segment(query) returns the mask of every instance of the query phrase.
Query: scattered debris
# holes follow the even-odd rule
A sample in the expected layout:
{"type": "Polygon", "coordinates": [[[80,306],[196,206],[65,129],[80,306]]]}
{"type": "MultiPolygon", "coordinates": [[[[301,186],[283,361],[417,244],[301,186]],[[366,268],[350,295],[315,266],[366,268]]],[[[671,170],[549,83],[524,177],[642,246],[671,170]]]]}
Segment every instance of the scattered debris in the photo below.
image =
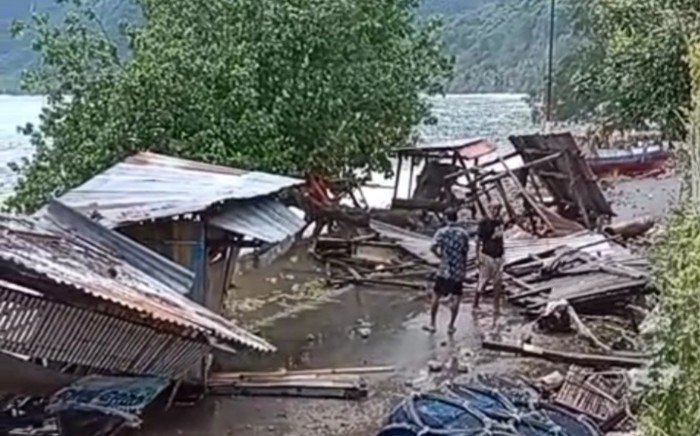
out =
{"type": "Polygon", "coordinates": [[[558,390],[563,384],[566,378],[560,372],[556,370],[544,376],[539,378],[536,382],[536,386],[542,391],[547,393],[558,390]]]}
{"type": "Polygon", "coordinates": [[[614,418],[620,414],[624,414],[627,405],[623,398],[629,387],[629,380],[625,372],[615,372],[595,373],[572,365],[561,388],[554,398],[555,403],[591,417],[605,430],[611,430],[620,421],[620,417],[614,418]]]}
{"type": "Polygon", "coordinates": [[[608,225],[604,229],[605,232],[614,236],[619,236],[624,239],[630,239],[642,236],[651,230],[656,225],[656,220],[651,217],[641,217],[630,220],[622,221],[618,221],[608,225]]]}
{"type": "Polygon", "coordinates": [[[361,375],[392,372],[394,367],[367,367],[288,371],[283,369],[275,372],[221,373],[212,374],[208,382],[208,388],[211,393],[219,395],[266,396],[284,396],[326,398],[359,399],[367,396],[367,386],[361,375]]]}
{"type": "Polygon", "coordinates": [[[444,365],[441,361],[433,359],[433,360],[428,361],[427,365],[430,372],[434,372],[434,373],[443,371],[444,365]]]}

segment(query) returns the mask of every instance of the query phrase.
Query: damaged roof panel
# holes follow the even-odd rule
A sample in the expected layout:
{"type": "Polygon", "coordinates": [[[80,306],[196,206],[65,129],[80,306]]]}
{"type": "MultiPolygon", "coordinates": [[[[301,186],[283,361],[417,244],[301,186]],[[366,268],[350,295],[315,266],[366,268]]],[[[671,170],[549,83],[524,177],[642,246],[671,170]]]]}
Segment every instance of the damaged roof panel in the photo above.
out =
{"type": "Polygon", "coordinates": [[[83,239],[68,231],[60,231],[46,222],[36,219],[0,214],[0,263],[24,273],[24,277],[38,276],[87,295],[107,301],[136,312],[153,321],[161,321],[211,337],[263,351],[271,351],[275,348],[264,340],[244,330],[231,321],[227,320],[178,293],[161,281],[123,260],[114,250],[83,239]]]}
{"type": "Polygon", "coordinates": [[[235,169],[150,153],[139,153],[97,175],[84,184],[68,192],[60,198],[61,202],[108,227],[113,228],[132,223],[200,212],[215,204],[229,200],[241,200],[274,194],[286,188],[302,184],[303,180],[273,174],[235,169]]]}
{"type": "Polygon", "coordinates": [[[209,223],[222,229],[254,238],[264,242],[275,243],[299,232],[305,226],[305,221],[276,199],[270,198],[262,198],[256,200],[233,204],[226,210],[213,217],[209,223]]]}
{"type": "Polygon", "coordinates": [[[394,151],[400,154],[407,155],[423,155],[433,153],[441,153],[456,152],[463,157],[467,159],[474,159],[491,153],[497,148],[494,144],[483,138],[462,138],[458,139],[448,140],[438,142],[419,144],[412,146],[397,148],[394,151]]]}
{"type": "Polygon", "coordinates": [[[68,232],[85,241],[113,251],[125,262],[164,283],[171,289],[181,294],[186,295],[191,291],[195,276],[193,272],[168,258],[155,252],[119,233],[110,230],[93,221],[89,218],[53,199],[47,206],[45,215],[41,217],[42,221],[60,231],[68,232]]]}

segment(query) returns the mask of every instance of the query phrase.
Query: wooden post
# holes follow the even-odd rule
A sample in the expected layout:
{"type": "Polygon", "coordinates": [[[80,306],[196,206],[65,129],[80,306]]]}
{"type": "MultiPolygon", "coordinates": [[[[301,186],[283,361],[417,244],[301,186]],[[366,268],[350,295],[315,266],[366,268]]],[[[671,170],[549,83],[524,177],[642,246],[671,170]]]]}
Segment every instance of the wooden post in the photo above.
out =
{"type": "Polygon", "coordinates": [[[511,220],[516,221],[516,214],[513,208],[508,199],[504,188],[502,184],[502,180],[500,179],[495,182],[498,191],[503,201],[508,214],[510,216],[511,220]]]}
{"type": "Polygon", "coordinates": [[[518,189],[521,193],[525,201],[529,203],[533,209],[550,229],[550,230],[554,230],[554,228],[548,217],[540,210],[539,206],[536,202],[523,187],[517,177],[500,157],[500,161],[518,189]]]}
{"type": "Polygon", "coordinates": [[[578,174],[574,174],[571,163],[568,151],[565,155],[566,166],[570,182],[570,189],[574,197],[578,207],[586,228],[591,229],[592,227],[588,214],[588,212],[585,207],[579,188],[580,188],[580,182],[579,184],[580,177],[578,174]]]}
{"type": "Polygon", "coordinates": [[[544,198],[541,191],[540,185],[535,174],[531,171],[528,171],[532,185],[534,186],[536,195],[537,195],[539,201],[543,204],[544,204],[544,198]]]}
{"type": "Polygon", "coordinates": [[[400,179],[403,156],[402,154],[399,154],[398,157],[397,171],[396,176],[394,190],[393,194],[393,198],[392,200],[397,198],[398,191],[400,179]]]}
{"type": "Polygon", "coordinates": [[[474,180],[469,173],[468,168],[464,160],[461,155],[455,153],[454,158],[459,160],[461,165],[465,171],[465,176],[476,200],[478,206],[482,215],[483,216],[487,216],[487,210],[481,199],[478,192],[478,188],[474,180]]]}
{"type": "Polygon", "coordinates": [[[412,194],[413,180],[414,175],[415,157],[411,155],[410,162],[409,178],[408,187],[408,194],[407,198],[412,198],[412,194]]]}

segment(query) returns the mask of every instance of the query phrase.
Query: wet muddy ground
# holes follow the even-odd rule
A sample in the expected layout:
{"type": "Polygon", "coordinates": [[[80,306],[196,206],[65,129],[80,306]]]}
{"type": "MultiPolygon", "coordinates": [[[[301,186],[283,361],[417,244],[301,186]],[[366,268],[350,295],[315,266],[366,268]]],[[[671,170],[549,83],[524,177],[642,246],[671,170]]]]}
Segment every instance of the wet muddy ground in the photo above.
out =
{"type": "MultiPolygon", "coordinates": [[[[263,335],[278,347],[278,352],[270,355],[252,355],[220,356],[219,369],[230,371],[249,369],[267,370],[279,368],[314,368],[377,365],[394,365],[394,374],[368,377],[369,398],[359,401],[264,398],[241,398],[211,397],[192,407],[176,407],[166,412],[157,411],[146,417],[144,428],[134,434],[156,436],[234,435],[361,436],[374,435],[393,406],[412,391],[433,388],[448,379],[470,377],[480,372],[537,377],[556,369],[565,372],[566,367],[536,360],[480,350],[480,338],[517,339],[526,321],[513,309],[507,309],[494,327],[489,301],[484,302],[480,311],[472,313],[470,296],[466,295],[458,323],[458,332],[452,339],[445,334],[448,312],[444,306],[439,315],[440,330],[432,336],[421,329],[428,320],[425,293],[420,291],[352,287],[335,290],[324,289],[316,280],[324,272],[305,256],[306,247],[302,245],[264,271],[248,273],[237,278],[237,287],[230,295],[228,309],[241,323],[263,335]],[[438,361],[444,366],[440,373],[429,373],[428,362],[432,360],[438,361]],[[369,336],[364,338],[357,332],[359,324],[372,326],[369,336]]],[[[620,219],[644,215],[663,217],[677,198],[679,183],[676,177],[661,180],[649,179],[622,182],[606,193],[614,203],[620,219]]],[[[562,349],[582,349],[581,340],[572,340],[572,335],[535,335],[532,343],[562,349]]]]}

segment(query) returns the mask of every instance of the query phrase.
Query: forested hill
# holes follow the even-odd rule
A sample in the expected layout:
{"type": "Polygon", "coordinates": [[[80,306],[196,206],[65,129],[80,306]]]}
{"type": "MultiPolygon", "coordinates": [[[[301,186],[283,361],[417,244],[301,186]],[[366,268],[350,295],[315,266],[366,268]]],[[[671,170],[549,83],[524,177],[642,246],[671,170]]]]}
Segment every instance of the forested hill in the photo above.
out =
{"type": "MultiPolygon", "coordinates": [[[[36,54],[31,50],[31,40],[28,36],[15,40],[10,33],[10,28],[14,20],[29,21],[34,12],[48,14],[51,19],[56,22],[61,22],[65,15],[66,6],[60,4],[55,0],[0,0],[0,92],[19,92],[19,83],[22,71],[32,66],[37,60],[36,54]]],[[[119,27],[121,23],[135,20],[138,15],[138,8],[129,0],[87,0],[94,4],[94,8],[105,28],[114,38],[119,38],[119,27]]],[[[125,46],[125,41],[121,37],[120,42],[125,46]]]]}
{"type": "MultiPolygon", "coordinates": [[[[455,78],[450,87],[452,92],[529,91],[543,87],[546,56],[549,2],[544,0],[425,0],[420,11],[423,16],[440,15],[445,25],[445,41],[448,51],[456,57],[455,78]]],[[[0,90],[18,92],[20,72],[31,66],[36,60],[27,38],[18,41],[11,38],[9,27],[14,19],[27,20],[33,11],[46,12],[58,21],[62,16],[62,7],[56,4],[56,0],[0,0],[0,90]]],[[[137,15],[135,8],[128,0],[93,0],[98,14],[107,29],[116,34],[120,22],[134,19],[137,15]]],[[[567,2],[576,0],[560,0],[557,29],[557,53],[563,53],[570,49],[574,39],[567,27],[567,2]]]]}
{"type": "MultiPolygon", "coordinates": [[[[429,0],[422,7],[423,14],[436,14],[441,17],[445,27],[445,41],[448,51],[456,57],[455,76],[450,88],[454,92],[529,92],[544,89],[549,27],[549,0],[429,0]]],[[[576,0],[557,0],[555,32],[555,53],[557,57],[573,49],[578,41],[569,23],[574,12],[576,0]]]]}

